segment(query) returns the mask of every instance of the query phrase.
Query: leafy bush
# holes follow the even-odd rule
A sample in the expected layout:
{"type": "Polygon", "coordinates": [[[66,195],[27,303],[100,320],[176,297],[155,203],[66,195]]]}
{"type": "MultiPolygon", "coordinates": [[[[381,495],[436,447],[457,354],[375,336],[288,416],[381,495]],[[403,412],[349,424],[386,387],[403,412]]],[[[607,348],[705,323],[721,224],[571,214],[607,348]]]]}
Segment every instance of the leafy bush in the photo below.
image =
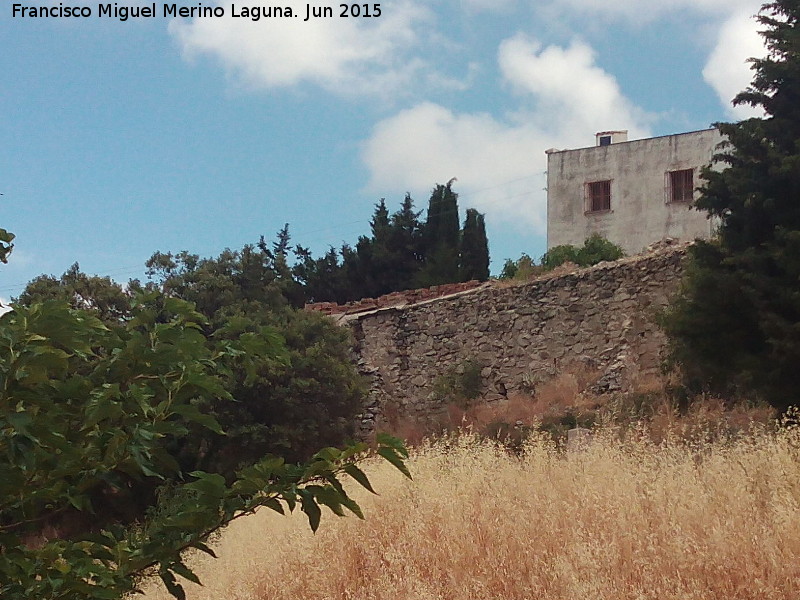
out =
{"type": "Polygon", "coordinates": [[[551,248],[542,258],[542,264],[548,271],[567,262],[571,262],[583,267],[591,266],[603,261],[615,261],[624,256],[624,252],[621,247],[607,240],[598,234],[592,234],[580,248],[570,245],[561,245],[551,248]]]}
{"type": "MultiPolygon", "coordinates": [[[[229,484],[222,475],[187,469],[180,454],[195,427],[224,435],[209,407],[234,401],[227,389],[240,372],[255,378],[266,361],[281,361],[285,352],[280,337],[245,332],[235,338],[208,339],[202,332],[208,321],[187,302],[153,293],[135,300],[125,321],[109,327],[92,314],[53,301],[16,308],[0,318],[0,597],[12,599],[65,600],[118,598],[135,589],[141,575],[154,569],[174,596],[186,597],[175,575],[198,581],[180,557],[183,550],[193,547],[214,555],[204,541],[227,523],[262,506],[280,512],[297,507],[307,515],[312,530],[318,528],[322,504],[339,516],[347,510],[362,518],[361,510],[344,490],[339,479],[346,474],[371,491],[371,485],[356,463],[367,447],[359,443],[342,450],[323,448],[304,465],[287,464],[283,458],[269,456],[234,474],[229,484]]],[[[378,453],[406,474],[404,447],[392,438],[379,437],[378,453]]]]}
{"type": "Polygon", "coordinates": [[[582,247],[578,250],[577,259],[577,264],[584,266],[591,266],[603,261],[614,261],[624,257],[624,252],[621,247],[604,238],[598,234],[594,234],[586,239],[582,247]]]}
{"type": "Polygon", "coordinates": [[[441,400],[454,401],[465,406],[480,396],[483,388],[482,366],[478,361],[470,359],[449,368],[446,373],[436,379],[434,383],[434,395],[441,400]]]}
{"type": "Polygon", "coordinates": [[[242,360],[230,361],[229,391],[238,402],[210,399],[208,409],[228,435],[222,435],[195,425],[173,448],[183,467],[217,472],[230,480],[237,469],[259,460],[266,453],[279,454],[289,461],[307,461],[320,446],[339,446],[354,436],[356,416],[360,411],[366,390],[350,358],[350,335],[326,317],[297,310],[297,285],[292,279],[280,246],[271,250],[262,242],[257,246],[246,246],[238,251],[226,250],[215,258],[203,259],[187,252],[154,254],[147,263],[148,273],[154,280],[145,285],[132,281],[126,289],[107,278],[89,276],[81,272],[77,264],[59,278],[42,275],[31,282],[16,301],[27,307],[37,302],[58,299],[77,309],[86,309],[112,328],[131,318],[132,294],[142,289],[191,302],[204,319],[198,325],[208,337],[218,342],[234,342],[243,336],[281,347],[281,353],[268,356],[251,355],[248,373],[242,360]]]}
{"type": "Polygon", "coordinates": [[[541,263],[547,270],[551,270],[567,262],[578,264],[578,248],[571,245],[561,245],[553,247],[542,256],[541,263]]]}
{"type": "MultiPolygon", "coordinates": [[[[266,453],[276,453],[291,461],[307,460],[319,447],[340,445],[355,435],[356,415],[361,411],[366,390],[363,380],[356,372],[350,357],[350,332],[320,314],[291,310],[272,330],[282,338],[285,348],[280,360],[268,359],[259,362],[252,378],[241,368],[236,368],[230,389],[237,403],[217,402],[211,408],[228,435],[222,436],[207,431],[203,436],[209,443],[201,467],[229,476],[237,468],[257,460],[266,453]]],[[[234,339],[243,331],[257,330],[260,318],[239,316],[241,329],[228,327],[216,331],[215,338],[234,339]]]]}
{"type": "Polygon", "coordinates": [[[513,261],[510,259],[506,259],[502,270],[499,276],[500,280],[511,280],[526,281],[544,271],[543,267],[535,264],[535,260],[527,254],[523,253],[517,261],[513,261]]]}

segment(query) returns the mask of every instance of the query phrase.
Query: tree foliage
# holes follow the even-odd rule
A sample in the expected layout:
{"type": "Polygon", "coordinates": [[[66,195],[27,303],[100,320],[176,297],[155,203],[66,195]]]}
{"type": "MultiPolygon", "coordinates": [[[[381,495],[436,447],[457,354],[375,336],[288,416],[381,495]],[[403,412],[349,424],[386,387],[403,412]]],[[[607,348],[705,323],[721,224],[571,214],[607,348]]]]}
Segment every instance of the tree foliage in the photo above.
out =
{"type": "MultiPolygon", "coordinates": [[[[181,559],[182,550],[193,547],[214,555],[205,543],[210,535],[231,521],[262,506],[282,513],[297,508],[306,514],[312,529],[317,529],[323,505],[339,516],[346,510],[362,518],[361,510],[342,488],[341,478],[347,475],[371,491],[372,487],[356,463],[367,447],[360,443],[342,450],[323,448],[306,463],[297,466],[270,455],[239,471],[228,481],[223,475],[187,469],[179,452],[194,426],[224,434],[209,408],[216,402],[234,402],[229,390],[239,368],[255,377],[261,360],[282,360],[282,341],[244,333],[232,340],[205,337],[206,318],[183,300],[152,292],[135,300],[126,319],[110,327],[88,311],[73,309],[55,300],[18,307],[0,318],[0,598],[56,599],[119,598],[136,587],[137,580],[150,571],[158,574],[175,597],[186,597],[176,577],[198,580],[181,559]]],[[[405,451],[395,439],[380,437],[378,453],[405,472],[405,451]]]]}
{"type": "Polygon", "coordinates": [[[524,253],[515,261],[511,259],[506,259],[498,279],[505,280],[515,280],[526,281],[533,277],[542,273],[544,269],[541,265],[537,265],[535,260],[529,255],[524,253]]]}
{"type": "Polygon", "coordinates": [[[237,403],[212,398],[208,410],[227,432],[224,436],[207,429],[193,426],[174,451],[186,468],[209,470],[231,479],[236,469],[256,461],[266,453],[278,454],[290,461],[305,461],[321,446],[339,446],[355,435],[356,417],[361,410],[366,390],[350,358],[349,333],[322,316],[295,309],[299,285],[292,277],[285,255],[289,243],[287,227],[271,245],[262,239],[257,246],[246,246],[240,251],[225,250],[217,257],[204,259],[189,253],[155,253],[146,264],[152,281],[145,285],[133,282],[125,288],[107,278],[86,276],[75,266],[59,278],[42,276],[32,281],[16,301],[22,307],[54,298],[90,312],[109,326],[129,320],[134,293],[143,289],[190,302],[205,320],[200,327],[205,335],[219,341],[235,341],[246,335],[262,343],[281,343],[281,356],[254,355],[249,372],[242,364],[234,363],[226,385],[237,403]]]}
{"type": "Polygon", "coordinates": [[[457,194],[452,190],[453,179],[445,185],[437,184],[430,195],[426,221],[423,230],[423,246],[425,258],[423,267],[417,275],[415,282],[416,287],[426,287],[460,281],[459,265],[460,233],[457,194]]]}
{"type": "Polygon", "coordinates": [[[0,228],[0,262],[7,263],[9,254],[13,251],[13,241],[15,237],[13,233],[11,233],[4,229],[0,228]]]}
{"type": "Polygon", "coordinates": [[[485,281],[489,278],[489,253],[484,216],[471,208],[467,210],[462,232],[460,258],[461,280],[466,281],[474,280],[485,281]]]}
{"type": "Polygon", "coordinates": [[[755,74],[751,86],[735,98],[734,103],[763,107],[766,117],[716,125],[728,141],[713,160],[724,169],[706,169],[697,207],[720,221],[717,239],[698,243],[690,250],[691,262],[682,294],[664,317],[664,325],[671,339],[671,360],[682,367],[690,385],[721,393],[762,396],[780,409],[797,402],[800,379],[800,236],[800,40],[800,5],[796,2],[781,0],[763,6],[758,16],[769,52],[767,58],[751,60],[755,74]]]}
{"type": "Polygon", "coordinates": [[[384,199],[377,204],[370,222],[371,235],[360,237],[355,245],[344,244],[339,250],[331,248],[322,256],[314,258],[309,250],[301,246],[296,247],[297,262],[291,272],[303,288],[308,302],[334,301],[340,304],[368,297],[376,297],[396,291],[475,279],[488,280],[489,255],[484,216],[473,209],[468,209],[463,229],[459,225],[458,194],[452,189],[453,179],[445,185],[437,184],[432,191],[425,221],[421,220],[410,195],[406,194],[399,210],[390,214],[384,199]]]}
{"type": "Polygon", "coordinates": [[[377,297],[394,291],[410,289],[424,259],[422,247],[422,225],[419,219],[419,212],[415,211],[412,198],[407,194],[399,210],[390,215],[383,199],[377,204],[370,223],[371,236],[360,236],[354,248],[345,243],[338,252],[334,247],[321,257],[314,259],[309,250],[301,246],[296,247],[298,261],[293,270],[295,277],[303,285],[308,301],[330,301],[342,303],[366,297],[377,297]]]}
{"type": "Polygon", "coordinates": [[[38,276],[30,282],[16,300],[18,304],[26,305],[47,300],[61,300],[73,308],[90,310],[105,323],[116,323],[126,315],[130,309],[131,292],[140,288],[139,283],[133,280],[129,286],[130,292],[126,292],[122,287],[108,277],[90,276],[80,271],[79,263],[75,263],[59,278],[47,275],[38,276]]]}
{"type": "Polygon", "coordinates": [[[607,240],[600,235],[595,233],[585,240],[583,246],[562,245],[556,246],[547,251],[542,257],[541,264],[547,271],[567,262],[571,262],[583,267],[591,266],[603,261],[614,261],[624,256],[624,252],[621,247],[607,240]]]}
{"type": "Polygon", "coordinates": [[[149,273],[158,288],[168,295],[192,302],[208,320],[207,333],[217,339],[234,339],[246,333],[262,336],[277,335],[281,338],[286,350],[281,360],[262,360],[252,375],[237,369],[230,391],[239,401],[234,405],[224,403],[212,409],[229,435],[208,438],[200,466],[228,475],[236,466],[252,461],[267,452],[278,453],[290,460],[306,460],[319,445],[337,446],[355,435],[355,421],[363,403],[365,388],[350,359],[350,340],[347,332],[323,316],[293,308],[302,294],[287,265],[288,229],[284,228],[271,248],[262,240],[257,247],[246,246],[240,251],[225,250],[218,258],[204,259],[183,252],[175,256],[155,253],[148,263],[149,273]]]}

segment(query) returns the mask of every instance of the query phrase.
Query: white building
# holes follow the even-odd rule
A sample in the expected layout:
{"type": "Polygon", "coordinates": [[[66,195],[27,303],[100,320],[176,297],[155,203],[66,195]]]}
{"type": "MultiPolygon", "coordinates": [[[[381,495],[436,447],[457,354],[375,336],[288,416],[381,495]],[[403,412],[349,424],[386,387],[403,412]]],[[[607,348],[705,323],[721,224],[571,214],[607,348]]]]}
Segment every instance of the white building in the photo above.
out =
{"type": "Polygon", "coordinates": [[[685,240],[710,237],[714,227],[704,212],[689,208],[696,196],[701,168],[709,164],[722,138],[716,128],[634,141],[627,141],[627,131],[598,132],[595,146],[573,150],[547,150],[547,249],[563,244],[580,245],[595,232],[621,246],[627,254],[636,254],[653,242],[669,237],[685,240]]]}

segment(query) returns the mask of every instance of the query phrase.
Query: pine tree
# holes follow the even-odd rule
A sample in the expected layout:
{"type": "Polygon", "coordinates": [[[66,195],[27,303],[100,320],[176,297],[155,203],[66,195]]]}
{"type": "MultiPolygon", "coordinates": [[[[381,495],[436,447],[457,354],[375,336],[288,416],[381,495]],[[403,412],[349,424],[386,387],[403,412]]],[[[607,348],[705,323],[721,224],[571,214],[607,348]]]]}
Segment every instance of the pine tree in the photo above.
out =
{"type": "Polygon", "coordinates": [[[489,278],[489,257],[488,242],[485,227],[484,216],[474,209],[470,208],[467,211],[462,234],[460,259],[461,281],[479,280],[484,281],[489,278]]]}
{"type": "Polygon", "coordinates": [[[390,226],[389,214],[384,197],[380,201],[376,206],[370,225],[373,239],[377,242],[384,242],[387,237],[390,226]]]}
{"type": "Polygon", "coordinates": [[[415,211],[412,197],[407,193],[402,203],[400,210],[392,214],[390,224],[390,235],[389,244],[392,251],[392,260],[391,269],[394,275],[393,290],[400,291],[410,289],[414,286],[414,279],[422,267],[424,255],[422,244],[422,225],[419,219],[420,211],[415,211]]]}
{"type": "Polygon", "coordinates": [[[763,107],[767,117],[717,125],[729,142],[713,160],[727,168],[720,170],[706,169],[697,208],[720,220],[718,239],[694,245],[684,292],[663,319],[671,341],[671,359],[682,367],[690,384],[718,392],[763,397],[780,409],[800,402],[800,198],[800,4],[795,0],[780,0],[763,6],[758,17],[770,54],[764,59],[752,60],[755,77],[750,87],[735,98],[734,103],[763,107]]]}

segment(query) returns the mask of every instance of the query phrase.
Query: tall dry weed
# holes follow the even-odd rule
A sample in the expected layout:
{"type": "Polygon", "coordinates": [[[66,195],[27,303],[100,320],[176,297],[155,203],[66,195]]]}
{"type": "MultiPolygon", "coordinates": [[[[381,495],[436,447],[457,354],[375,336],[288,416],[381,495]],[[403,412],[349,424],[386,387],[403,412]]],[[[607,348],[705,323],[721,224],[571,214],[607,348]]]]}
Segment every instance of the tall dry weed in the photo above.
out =
{"type": "MultiPolygon", "coordinates": [[[[327,518],[316,535],[311,534],[301,515],[284,518],[266,511],[231,525],[218,546],[219,560],[197,557],[194,561],[205,587],[186,584],[190,600],[342,599],[465,600],[495,599],[600,600],[796,600],[800,595],[800,439],[797,429],[776,434],[762,432],[730,441],[692,443],[673,437],[656,444],[646,430],[632,430],[622,441],[613,429],[605,429],[583,452],[563,453],[544,435],[528,439],[520,456],[512,456],[496,444],[469,434],[448,437],[415,450],[410,465],[415,480],[407,481],[386,464],[373,463],[368,471],[380,496],[359,495],[368,520],[327,518]]],[[[147,595],[148,600],[164,600],[167,594],[154,588],[147,595]]]]}

